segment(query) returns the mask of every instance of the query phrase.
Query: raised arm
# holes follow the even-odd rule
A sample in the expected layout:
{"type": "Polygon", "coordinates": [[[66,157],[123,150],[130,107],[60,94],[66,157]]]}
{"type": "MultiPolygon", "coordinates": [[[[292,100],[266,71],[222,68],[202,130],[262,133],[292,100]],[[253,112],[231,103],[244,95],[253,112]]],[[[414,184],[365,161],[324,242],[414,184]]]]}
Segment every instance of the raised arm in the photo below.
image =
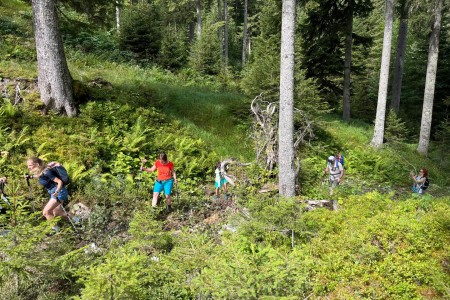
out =
{"type": "Polygon", "coordinates": [[[156,167],[154,164],[153,166],[149,168],[145,168],[144,165],[144,164],[149,161],[145,159],[142,159],[141,162],[142,162],[140,168],[141,171],[148,172],[152,172],[156,171],[156,167]]]}

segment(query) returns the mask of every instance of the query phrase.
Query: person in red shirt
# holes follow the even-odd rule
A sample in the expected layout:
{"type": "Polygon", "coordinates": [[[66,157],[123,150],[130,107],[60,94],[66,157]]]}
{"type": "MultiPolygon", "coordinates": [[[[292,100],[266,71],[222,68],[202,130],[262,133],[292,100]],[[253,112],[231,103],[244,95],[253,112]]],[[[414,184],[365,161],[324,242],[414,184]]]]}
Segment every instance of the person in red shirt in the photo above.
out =
{"type": "Polygon", "coordinates": [[[173,163],[167,160],[167,155],[163,152],[159,154],[159,158],[154,164],[151,168],[144,168],[143,166],[147,160],[142,160],[142,164],[140,170],[147,172],[153,172],[157,170],[157,178],[154,185],[152,203],[152,207],[156,207],[159,195],[163,190],[167,201],[167,208],[166,210],[170,212],[171,210],[172,197],[171,196],[173,184],[177,184],[177,179],[173,163]]]}

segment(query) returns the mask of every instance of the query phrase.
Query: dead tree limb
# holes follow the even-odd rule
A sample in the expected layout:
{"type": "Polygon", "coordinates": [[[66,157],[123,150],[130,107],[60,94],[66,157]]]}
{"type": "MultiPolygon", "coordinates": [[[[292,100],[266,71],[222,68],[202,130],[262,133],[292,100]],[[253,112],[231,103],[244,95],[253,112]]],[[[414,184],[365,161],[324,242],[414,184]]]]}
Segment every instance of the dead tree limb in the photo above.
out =
{"type": "MultiPolygon", "coordinates": [[[[278,102],[271,102],[265,101],[263,96],[261,93],[251,101],[251,110],[254,116],[253,132],[252,132],[251,136],[255,143],[256,161],[260,163],[268,170],[273,170],[277,164],[278,158],[278,102]]],[[[313,121],[309,119],[306,113],[300,109],[294,108],[295,123],[294,142],[294,150],[296,154],[295,162],[296,166],[296,176],[300,171],[300,161],[298,155],[297,156],[299,147],[314,138],[313,121]]]]}

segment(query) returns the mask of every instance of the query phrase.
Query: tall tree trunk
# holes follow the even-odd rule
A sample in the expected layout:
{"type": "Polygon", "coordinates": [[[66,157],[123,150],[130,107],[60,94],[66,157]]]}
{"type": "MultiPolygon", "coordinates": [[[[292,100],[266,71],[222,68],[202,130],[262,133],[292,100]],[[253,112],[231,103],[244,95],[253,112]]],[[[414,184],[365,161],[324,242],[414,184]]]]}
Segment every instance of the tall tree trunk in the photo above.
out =
{"type": "Polygon", "coordinates": [[[436,77],[438,59],[439,45],[439,39],[442,15],[442,0],[436,0],[435,5],[435,10],[434,21],[431,35],[430,37],[429,48],[426,77],[423,107],[419,142],[417,150],[420,154],[424,155],[428,154],[429,145],[431,129],[433,106],[436,77]]]}
{"type": "Polygon", "coordinates": [[[44,114],[51,108],[59,112],[64,112],[69,116],[75,116],[77,112],[73,94],[73,82],[68,68],[58,24],[58,18],[55,5],[56,0],[32,0],[32,6],[34,21],[35,41],[36,45],[38,69],[38,85],[40,92],[41,99],[45,105],[44,114]]]}
{"type": "Polygon", "coordinates": [[[242,57],[242,67],[244,67],[246,62],[247,43],[247,35],[248,17],[248,0],[244,0],[244,15],[243,34],[243,38],[242,57]]]}
{"type": "Polygon", "coordinates": [[[197,38],[199,39],[201,38],[202,24],[201,7],[201,0],[197,0],[196,4],[197,22],[197,38]]]}
{"type": "Polygon", "coordinates": [[[224,0],[224,63],[226,68],[228,65],[228,16],[228,5],[227,0],[224,0]]]}
{"type": "MultiPolygon", "coordinates": [[[[224,60],[224,44],[223,37],[224,39],[223,32],[223,26],[219,26],[218,31],[218,39],[219,37],[221,55],[222,63],[224,60]]],[[[222,6],[221,4],[223,0],[219,0],[217,1],[218,7],[218,22],[222,22],[223,20],[223,15],[222,6]]]]}
{"type": "Polygon", "coordinates": [[[116,27],[117,33],[120,33],[120,4],[118,0],[116,0],[115,3],[115,11],[116,23],[116,27]]]}
{"type": "Polygon", "coordinates": [[[344,74],[344,79],[343,102],[343,119],[346,121],[350,120],[350,107],[351,85],[351,72],[352,50],[352,44],[353,22],[353,0],[348,0],[347,25],[346,31],[345,46],[345,51],[344,74]]]}
{"type": "Polygon", "coordinates": [[[293,140],[294,128],[293,115],[294,117],[294,76],[295,34],[296,4],[296,0],[283,0],[282,5],[282,21],[281,44],[280,67],[280,100],[279,123],[278,136],[279,138],[278,153],[279,173],[278,177],[279,181],[279,195],[288,197],[295,196],[295,172],[294,159],[295,157],[293,140]]]}
{"type": "Polygon", "coordinates": [[[393,16],[394,0],[386,0],[385,13],[385,24],[384,31],[382,55],[380,71],[379,86],[376,116],[374,134],[371,143],[372,147],[378,148],[382,146],[383,144],[385,121],[386,108],[388,84],[390,58],[392,39],[393,16]]]}
{"type": "Polygon", "coordinates": [[[399,111],[401,94],[402,82],[404,66],[404,57],[406,49],[407,38],[408,26],[408,18],[401,18],[400,20],[397,45],[396,54],[394,65],[394,71],[392,89],[392,96],[391,107],[397,114],[399,111]]]}

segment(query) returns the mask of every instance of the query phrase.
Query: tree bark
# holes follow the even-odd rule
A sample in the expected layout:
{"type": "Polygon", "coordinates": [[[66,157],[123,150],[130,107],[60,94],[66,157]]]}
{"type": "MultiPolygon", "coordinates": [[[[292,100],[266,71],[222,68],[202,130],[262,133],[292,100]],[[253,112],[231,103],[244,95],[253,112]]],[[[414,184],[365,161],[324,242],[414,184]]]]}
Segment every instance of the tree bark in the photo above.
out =
{"type": "Polygon", "coordinates": [[[387,95],[389,71],[391,47],[392,41],[393,14],[394,0],[386,0],[385,11],[385,24],[384,31],[382,55],[380,71],[379,86],[376,117],[375,121],[374,134],[371,143],[372,147],[378,148],[382,146],[383,144],[385,121],[387,95]]]}
{"type": "MultiPolygon", "coordinates": [[[[224,60],[224,51],[223,30],[223,26],[219,26],[218,31],[218,39],[219,37],[221,55],[222,63],[224,60]]],[[[221,4],[223,0],[219,0],[217,1],[218,9],[218,22],[222,22],[223,18],[222,4],[221,6],[221,4]]]]}
{"type": "Polygon", "coordinates": [[[248,0],[244,0],[244,15],[243,34],[243,40],[242,55],[242,59],[241,66],[244,67],[246,62],[247,43],[247,35],[248,17],[248,0]]]}
{"type": "Polygon", "coordinates": [[[32,6],[34,21],[35,41],[36,45],[38,69],[38,84],[41,98],[45,105],[44,114],[51,108],[59,112],[64,112],[69,116],[75,116],[77,112],[73,94],[72,78],[68,68],[58,24],[58,18],[55,5],[56,0],[32,0],[32,6]]]}
{"type": "Polygon", "coordinates": [[[120,31],[120,4],[118,0],[116,0],[115,3],[115,9],[116,25],[116,30],[119,35],[120,31]]]}
{"type": "Polygon", "coordinates": [[[278,157],[279,169],[279,195],[288,197],[295,196],[295,168],[294,161],[295,157],[293,141],[294,127],[293,119],[294,111],[294,78],[295,36],[296,0],[283,0],[282,5],[282,21],[281,44],[280,67],[280,101],[279,124],[279,129],[278,133],[279,139],[279,153],[278,157]]]}
{"type": "Polygon", "coordinates": [[[345,51],[344,74],[344,79],[343,102],[343,120],[348,121],[350,120],[350,113],[351,81],[351,76],[352,44],[353,22],[353,0],[348,0],[348,8],[347,23],[345,43],[345,51]]]}
{"type": "Polygon", "coordinates": [[[401,17],[399,26],[397,46],[396,52],[396,56],[394,64],[394,71],[392,89],[392,96],[391,107],[397,114],[399,111],[401,94],[402,82],[404,66],[404,57],[406,49],[407,38],[408,26],[408,19],[401,17]]]}
{"type": "Polygon", "coordinates": [[[201,7],[201,0],[197,0],[196,4],[197,22],[197,38],[199,39],[201,38],[202,24],[201,7]]]}
{"type": "Polygon", "coordinates": [[[419,144],[417,149],[418,153],[424,155],[428,154],[429,145],[431,129],[433,106],[436,78],[439,47],[439,40],[442,15],[442,0],[436,0],[435,5],[435,12],[432,32],[430,37],[428,58],[425,87],[423,108],[420,133],[419,144]]]}
{"type": "Polygon", "coordinates": [[[226,68],[228,65],[228,16],[228,7],[227,0],[224,0],[224,64],[226,68]]]}

